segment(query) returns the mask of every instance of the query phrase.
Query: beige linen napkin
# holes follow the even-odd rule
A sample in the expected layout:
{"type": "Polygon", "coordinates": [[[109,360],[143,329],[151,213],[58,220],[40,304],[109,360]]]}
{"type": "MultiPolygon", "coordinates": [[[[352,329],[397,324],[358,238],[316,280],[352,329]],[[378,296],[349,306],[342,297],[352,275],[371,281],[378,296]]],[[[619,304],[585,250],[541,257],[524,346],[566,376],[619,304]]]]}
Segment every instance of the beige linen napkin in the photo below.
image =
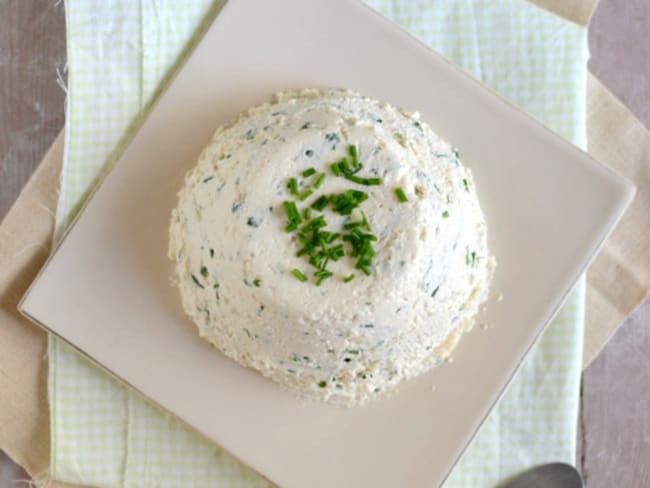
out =
{"type": "MultiPolygon", "coordinates": [[[[46,337],[44,333],[18,315],[15,306],[49,253],[57,198],[56,190],[62,157],[63,139],[60,135],[0,226],[0,389],[3,393],[0,403],[0,448],[36,478],[46,481],[49,464],[49,417],[46,393],[46,337]]],[[[588,123],[589,151],[594,157],[637,183],[638,191],[636,199],[588,272],[587,311],[584,361],[586,365],[596,356],[611,335],[631,312],[647,297],[650,290],[650,231],[648,210],[650,206],[650,132],[597,80],[590,76],[588,82],[588,123]]],[[[587,23],[597,0],[532,0],[540,5],[580,23],[587,23]]],[[[48,486],[63,488],[72,486],[54,482],[48,486]]]]}

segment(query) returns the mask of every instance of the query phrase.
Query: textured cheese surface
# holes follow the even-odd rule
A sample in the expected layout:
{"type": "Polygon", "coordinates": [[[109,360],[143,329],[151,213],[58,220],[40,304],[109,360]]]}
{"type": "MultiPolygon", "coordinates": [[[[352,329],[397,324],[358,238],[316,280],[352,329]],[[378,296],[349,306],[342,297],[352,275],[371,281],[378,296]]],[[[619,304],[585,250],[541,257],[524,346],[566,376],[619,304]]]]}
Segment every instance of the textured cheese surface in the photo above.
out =
{"type": "Polygon", "coordinates": [[[193,170],[188,173],[171,220],[169,249],[185,311],[198,328],[200,335],[229,357],[306,396],[353,406],[387,391],[401,381],[424,372],[448,356],[462,334],[471,328],[478,308],[487,296],[495,261],[488,250],[486,228],[470,171],[460,163],[457,153],[414,114],[399,110],[385,103],[345,90],[307,90],[278,94],[273,102],[252,108],[233,123],[219,127],[193,170]],[[355,259],[347,256],[327,266],[335,275],[316,287],[307,258],[295,256],[300,247],[293,233],[286,232],[287,219],[282,202],[293,199],[286,186],[290,178],[299,177],[302,191],[312,186],[314,176],[302,178],[299,173],[309,168],[328,174],[322,186],[299,207],[304,208],[321,195],[338,193],[352,188],[367,192],[370,197],[348,218],[326,208],[327,230],[340,232],[347,219],[358,219],[362,208],[378,238],[370,277],[354,269],[355,259]],[[378,176],[383,180],[380,186],[362,186],[331,174],[330,165],[348,154],[349,145],[356,145],[365,176],[378,176]],[[409,202],[399,202],[394,192],[398,186],[405,191],[409,202]],[[290,273],[297,268],[311,279],[303,283],[290,273]],[[355,279],[347,283],[341,279],[354,271],[355,279]]]}

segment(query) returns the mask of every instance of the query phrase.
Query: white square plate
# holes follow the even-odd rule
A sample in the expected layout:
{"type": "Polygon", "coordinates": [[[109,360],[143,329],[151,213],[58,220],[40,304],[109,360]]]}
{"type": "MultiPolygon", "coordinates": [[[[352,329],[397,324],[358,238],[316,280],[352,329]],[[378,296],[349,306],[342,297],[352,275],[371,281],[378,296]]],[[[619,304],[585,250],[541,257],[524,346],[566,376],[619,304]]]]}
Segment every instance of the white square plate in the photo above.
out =
{"type": "Polygon", "coordinates": [[[500,394],[523,356],[547,323],[632,198],[632,186],[501,99],[360,2],[352,0],[308,2],[301,0],[230,0],[155,107],[32,286],[21,305],[23,312],[282,487],[431,487],[442,481],[500,394]],[[490,229],[491,247],[499,262],[495,287],[506,299],[487,308],[487,321],[495,327],[486,333],[473,332],[462,340],[453,362],[402,385],[394,397],[362,408],[348,409],[301,401],[258,374],[232,362],[201,341],[182,311],[176,289],[170,285],[171,266],[166,257],[169,216],[184,176],[216,128],[250,106],[268,100],[273,92],[289,89],[333,86],[350,88],[420,113],[436,132],[462,150],[463,158],[473,170],[490,229]]]}

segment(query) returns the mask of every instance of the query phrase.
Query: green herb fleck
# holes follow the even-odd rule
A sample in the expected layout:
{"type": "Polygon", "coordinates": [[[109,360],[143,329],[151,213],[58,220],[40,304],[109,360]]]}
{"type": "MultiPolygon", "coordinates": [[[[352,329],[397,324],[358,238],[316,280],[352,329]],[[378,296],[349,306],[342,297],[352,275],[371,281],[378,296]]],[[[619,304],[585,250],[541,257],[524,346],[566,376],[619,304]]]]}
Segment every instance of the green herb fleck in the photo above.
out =
{"type": "Polygon", "coordinates": [[[432,299],[434,297],[435,297],[439,290],[440,286],[437,286],[433,291],[431,294],[432,299]]]}
{"type": "Polygon", "coordinates": [[[292,269],[291,272],[295,278],[296,277],[299,281],[304,282],[308,280],[308,279],[300,270],[296,269],[292,269]]]}
{"type": "Polygon", "coordinates": [[[259,278],[255,278],[253,281],[253,285],[256,287],[260,287],[261,285],[261,280],[259,278]]]}
{"type": "Polygon", "coordinates": [[[302,176],[306,178],[316,173],[316,170],[312,167],[305,170],[302,172],[302,176]]]}
{"type": "Polygon", "coordinates": [[[327,382],[325,381],[321,381],[318,383],[318,387],[321,388],[325,388],[327,386],[327,382]]]}
{"type": "Polygon", "coordinates": [[[193,274],[191,274],[191,277],[194,282],[199,288],[204,289],[204,287],[200,282],[197,277],[193,274]]]}
{"type": "Polygon", "coordinates": [[[247,221],[247,225],[255,228],[259,227],[259,223],[252,217],[248,217],[247,221]]]}
{"type": "Polygon", "coordinates": [[[309,220],[311,216],[311,208],[308,207],[304,209],[302,215],[305,220],[309,220]]]}
{"type": "Polygon", "coordinates": [[[331,142],[340,141],[340,138],[338,134],[333,132],[331,133],[327,133],[325,136],[326,141],[331,142]]]}
{"type": "Polygon", "coordinates": [[[210,181],[214,178],[214,176],[210,176],[205,178],[201,181],[204,183],[206,183],[210,181]]]}
{"type": "Polygon", "coordinates": [[[465,189],[468,193],[469,191],[469,184],[467,179],[465,177],[462,181],[465,189]]]}
{"type": "Polygon", "coordinates": [[[449,212],[446,209],[444,212],[443,210],[442,217],[445,218],[449,218],[450,216],[449,212]]]}
{"type": "Polygon", "coordinates": [[[308,157],[311,157],[314,153],[314,151],[310,149],[309,149],[305,151],[305,155],[308,157]]]}
{"type": "Polygon", "coordinates": [[[202,266],[200,270],[200,274],[204,277],[207,277],[209,274],[207,267],[203,266],[202,266]]]}
{"type": "Polygon", "coordinates": [[[347,283],[351,281],[355,278],[355,274],[353,273],[351,274],[350,274],[343,279],[344,283],[347,283]]]}
{"type": "Polygon", "coordinates": [[[403,203],[408,202],[408,199],[404,191],[401,187],[399,187],[395,189],[395,193],[397,198],[399,202],[403,203]]]}

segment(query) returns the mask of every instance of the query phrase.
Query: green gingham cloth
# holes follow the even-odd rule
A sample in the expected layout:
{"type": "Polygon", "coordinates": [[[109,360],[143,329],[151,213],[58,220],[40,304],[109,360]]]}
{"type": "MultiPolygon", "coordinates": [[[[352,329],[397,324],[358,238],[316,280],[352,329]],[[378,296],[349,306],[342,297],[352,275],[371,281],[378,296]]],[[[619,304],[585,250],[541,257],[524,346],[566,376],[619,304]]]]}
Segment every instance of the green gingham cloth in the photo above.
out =
{"type": "MultiPolygon", "coordinates": [[[[211,13],[214,0],[66,0],[69,76],[65,154],[57,216],[58,236],[96,181],[107,160],[145,110],[163,78],[183,54],[198,26],[211,13]]],[[[56,338],[49,339],[49,391],[52,437],[51,476],[58,480],[102,487],[267,487],[271,484],[237,460],[137,394],[115,381],[56,338]]],[[[521,0],[368,0],[369,4],[578,146],[586,146],[586,65],[588,54],[585,29],[521,0]]],[[[580,281],[547,331],[529,353],[503,397],[483,425],[444,486],[451,487],[489,487],[535,463],[574,460],[584,321],[584,280],[580,281]]]]}

